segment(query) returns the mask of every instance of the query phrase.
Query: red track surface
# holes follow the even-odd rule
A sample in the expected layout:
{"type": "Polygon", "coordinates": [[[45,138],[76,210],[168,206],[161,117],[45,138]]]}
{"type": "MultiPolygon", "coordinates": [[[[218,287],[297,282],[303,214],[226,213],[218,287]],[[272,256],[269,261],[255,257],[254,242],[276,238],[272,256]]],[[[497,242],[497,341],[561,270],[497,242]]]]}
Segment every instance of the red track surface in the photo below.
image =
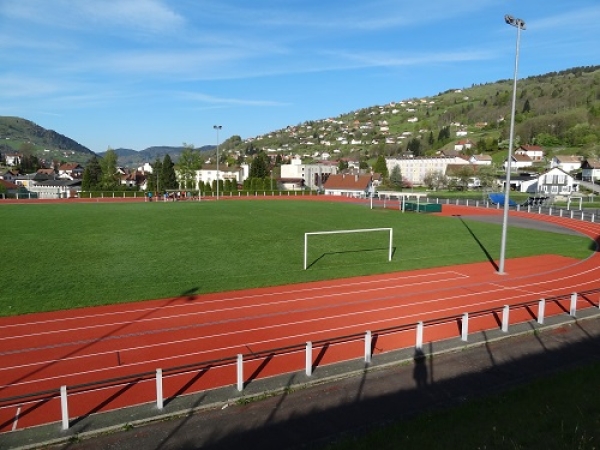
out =
{"type": "MultiPolygon", "coordinates": [[[[0,398],[4,398],[148,371],[266,350],[311,341],[315,341],[492,308],[598,288],[600,254],[596,253],[583,262],[557,256],[549,256],[506,260],[505,275],[499,275],[491,263],[483,263],[305,284],[188,297],[6,318],[0,318],[0,398]]],[[[103,388],[69,397],[69,417],[78,417],[100,411],[155,400],[153,380],[103,388]]],[[[230,364],[165,378],[164,396],[169,397],[226,385],[235,385],[236,365],[230,364]]],[[[60,421],[60,402],[56,398],[45,402],[29,401],[0,408],[0,432],[51,422],[60,421]]],[[[303,351],[291,351],[284,354],[246,362],[244,369],[246,380],[304,369],[303,351]]],[[[316,359],[320,365],[362,356],[364,344],[359,340],[315,349],[316,359]]],[[[599,243],[600,225],[570,219],[511,212],[511,216],[519,216],[551,222],[581,232],[599,243]]],[[[374,354],[414,345],[414,329],[377,337],[374,354]]],[[[424,342],[459,336],[461,330],[455,321],[425,327],[424,342]]],[[[444,215],[501,214],[499,210],[444,205],[444,215]]],[[[498,328],[497,318],[491,313],[470,321],[470,330],[498,328]]],[[[532,319],[532,312],[526,308],[511,310],[511,321],[532,319]]],[[[547,306],[546,315],[562,313],[567,306],[553,303],[547,306]]],[[[597,304],[597,299],[580,298],[578,309],[597,304]]]]}

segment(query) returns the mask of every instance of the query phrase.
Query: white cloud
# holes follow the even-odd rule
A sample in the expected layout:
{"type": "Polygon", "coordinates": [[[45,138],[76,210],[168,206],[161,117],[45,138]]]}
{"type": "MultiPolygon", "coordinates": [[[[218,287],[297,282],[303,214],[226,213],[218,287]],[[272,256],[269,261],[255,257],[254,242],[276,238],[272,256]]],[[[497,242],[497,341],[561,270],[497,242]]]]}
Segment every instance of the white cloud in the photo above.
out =
{"type": "Polygon", "coordinates": [[[186,100],[219,105],[229,105],[252,106],[286,106],[287,104],[279,102],[267,100],[252,100],[236,98],[225,98],[193,92],[180,92],[179,95],[186,100]]]}
{"type": "Polygon", "coordinates": [[[572,27],[580,31],[582,27],[594,27],[594,30],[597,31],[598,22],[600,19],[600,6],[593,7],[575,10],[555,15],[529,21],[524,19],[528,27],[536,31],[547,30],[557,33],[568,33],[572,27]]]}
{"type": "Polygon", "coordinates": [[[6,3],[0,7],[0,13],[10,18],[32,22],[51,27],[58,27],[70,29],[85,29],[89,26],[94,26],[101,24],[107,27],[127,27],[140,31],[153,32],[169,30],[183,26],[185,22],[184,18],[166,6],[162,0],[58,0],[20,0],[6,3]]]}

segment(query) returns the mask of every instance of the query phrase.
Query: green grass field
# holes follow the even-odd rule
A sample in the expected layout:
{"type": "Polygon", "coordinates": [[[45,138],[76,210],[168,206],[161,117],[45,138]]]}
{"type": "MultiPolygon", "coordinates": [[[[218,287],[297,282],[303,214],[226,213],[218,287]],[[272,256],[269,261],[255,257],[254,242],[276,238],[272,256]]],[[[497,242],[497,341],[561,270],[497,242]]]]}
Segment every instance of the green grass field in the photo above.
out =
{"type": "MultiPolygon", "coordinates": [[[[3,240],[3,267],[0,277],[0,315],[4,316],[44,311],[245,288],[276,285],[475,262],[487,260],[486,252],[497,260],[499,254],[501,227],[495,224],[379,209],[371,210],[365,205],[329,202],[253,200],[243,201],[2,205],[0,209],[0,234],[3,240]],[[394,253],[392,262],[387,261],[388,234],[382,233],[354,234],[311,238],[309,242],[308,270],[303,270],[304,232],[370,228],[391,226],[394,230],[394,253]]],[[[589,257],[591,240],[585,237],[544,232],[510,226],[507,242],[507,258],[544,254],[556,254],[579,258],[589,257]]]]}

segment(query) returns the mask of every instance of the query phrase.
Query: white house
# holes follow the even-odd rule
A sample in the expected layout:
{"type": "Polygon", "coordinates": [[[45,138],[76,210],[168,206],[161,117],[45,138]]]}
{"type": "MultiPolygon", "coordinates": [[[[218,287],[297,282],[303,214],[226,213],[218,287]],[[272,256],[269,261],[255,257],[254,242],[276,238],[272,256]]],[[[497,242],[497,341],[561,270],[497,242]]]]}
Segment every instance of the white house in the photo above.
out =
{"type": "Polygon", "coordinates": [[[554,168],[534,178],[529,182],[521,184],[521,192],[526,192],[532,194],[551,196],[560,195],[570,195],[575,192],[577,192],[579,188],[578,184],[573,176],[559,168],[554,168]]]}
{"type": "Polygon", "coordinates": [[[5,154],[4,157],[6,166],[12,167],[13,166],[19,165],[21,161],[21,155],[17,154],[5,154]]]}
{"type": "Polygon", "coordinates": [[[542,161],[544,157],[544,151],[542,147],[535,145],[522,145],[514,151],[514,155],[525,155],[529,157],[534,162],[538,161],[542,161]]]}
{"type": "Polygon", "coordinates": [[[433,173],[446,173],[447,166],[450,164],[470,164],[467,160],[457,156],[448,157],[444,156],[436,157],[408,157],[386,158],[386,166],[390,174],[395,166],[399,166],[403,179],[413,185],[423,185],[425,177],[433,173]]]}
{"type": "Polygon", "coordinates": [[[59,178],[68,180],[81,179],[83,175],[84,169],[80,164],[76,163],[64,163],[59,166],[58,171],[58,176],[59,178]]]}
{"type": "MultiPolygon", "coordinates": [[[[513,154],[511,161],[511,172],[527,167],[531,167],[533,164],[533,160],[529,156],[522,154],[513,154]]],[[[503,166],[504,170],[508,169],[507,168],[507,163],[508,159],[505,159],[503,166]]]]}
{"type": "Polygon", "coordinates": [[[456,142],[455,141],[454,148],[456,151],[462,151],[466,149],[471,149],[474,145],[472,141],[468,139],[464,140],[460,140],[456,142]]]}
{"type": "Polygon", "coordinates": [[[579,156],[569,155],[557,155],[552,158],[550,164],[550,168],[554,168],[557,167],[568,173],[572,172],[581,168],[581,159],[579,156]]]}
{"type": "Polygon", "coordinates": [[[286,180],[291,183],[297,186],[303,185],[310,189],[317,189],[322,187],[323,181],[327,175],[338,173],[337,163],[328,161],[314,164],[303,164],[299,158],[295,158],[290,161],[290,164],[282,164],[280,167],[280,176],[282,180],[286,180]]]}
{"type": "Polygon", "coordinates": [[[492,159],[491,155],[483,154],[476,154],[478,155],[473,155],[469,158],[469,162],[474,165],[492,165],[492,159]]]}
{"type": "Polygon", "coordinates": [[[581,166],[582,172],[582,178],[584,181],[588,181],[592,182],[600,179],[600,159],[589,158],[584,161],[581,166]]]}
{"type": "Polygon", "coordinates": [[[358,197],[364,197],[372,190],[373,182],[372,176],[369,174],[365,175],[357,174],[335,174],[329,176],[325,182],[323,188],[326,195],[358,197]]]}
{"type": "Polygon", "coordinates": [[[231,167],[221,164],[220,163],[218,171],[216,165],[206,165],[201,169],[196,171],[195,178],[195,183],[197,187],[199,183],[209,183],[211,186],[213,182],[218,179],[223,181],[228,180],[234,181],[238,184],[241,184],[244,180],[244,168],[239,166],[231,167]]]}

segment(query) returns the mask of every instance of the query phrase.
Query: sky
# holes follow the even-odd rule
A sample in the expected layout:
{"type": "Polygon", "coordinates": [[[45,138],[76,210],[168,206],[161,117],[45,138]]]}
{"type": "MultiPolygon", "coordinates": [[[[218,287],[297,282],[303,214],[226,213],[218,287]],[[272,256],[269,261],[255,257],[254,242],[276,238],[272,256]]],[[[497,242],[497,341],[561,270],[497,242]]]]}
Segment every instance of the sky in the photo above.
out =
{"type": "Polygon", "coordinates": [[[327,119],[362,108],[403,100],[431,96],[447,90],[514,78],[518,31],[504,22],[507,13],[527,23],[519,38],[518,78],[583,66],[600,65],[600,2],[596,0],[427,0],[410,2],[403,0],[250,0],[0,0],[0,116],[19,116],[71,138],[95,152],[119,148],[142,150],[151,146],[214,145],[234,135],[246,139],[310,120],[327,119]]]}

